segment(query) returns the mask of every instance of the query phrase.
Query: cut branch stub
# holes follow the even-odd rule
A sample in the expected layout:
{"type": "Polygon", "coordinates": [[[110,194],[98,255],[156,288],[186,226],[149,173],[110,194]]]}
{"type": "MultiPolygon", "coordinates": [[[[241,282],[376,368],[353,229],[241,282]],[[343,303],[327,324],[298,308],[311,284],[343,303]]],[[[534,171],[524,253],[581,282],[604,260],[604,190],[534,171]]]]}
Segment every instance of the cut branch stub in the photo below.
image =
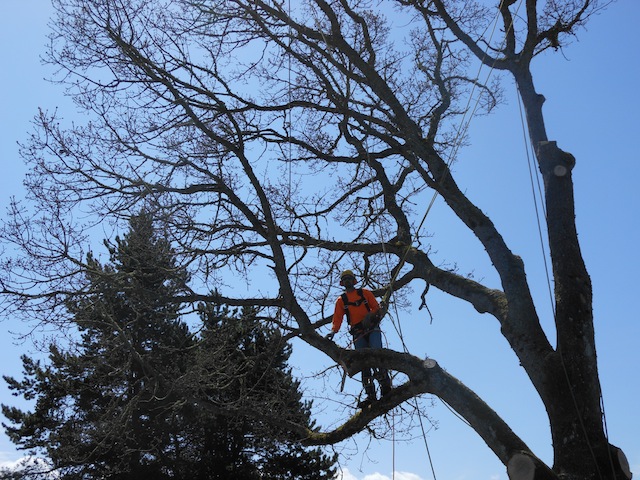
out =
{"type": "Polygon", "coordinates": [[[558,476],[553,473],[549,468],[537,458],[526,452],[518,452],[511,457],[507,464],[507,473],[510,480],[558,480],[558,476]]]}

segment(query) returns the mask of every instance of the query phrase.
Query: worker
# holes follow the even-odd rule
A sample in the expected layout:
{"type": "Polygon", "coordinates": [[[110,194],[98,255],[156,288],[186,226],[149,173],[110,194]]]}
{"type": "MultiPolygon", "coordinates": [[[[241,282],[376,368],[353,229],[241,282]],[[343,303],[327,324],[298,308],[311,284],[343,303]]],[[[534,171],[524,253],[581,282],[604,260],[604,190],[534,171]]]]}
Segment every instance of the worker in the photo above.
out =
{"type": "MultiPolygon", "coordinates": [[[[332,323],[332,331],[327,336],[330,340],[339,330],[346,315],[356,350],[367,348],[382,348],[382,337],[379,325],[381,320],[380,307],[375,297],[371,291],[365,288],[355,288],[356,278],[352,270],[345,270],[340,277],[340,285],[344,287],[345,292],[337,298],[332,323]]],[[[364,368],[362,372],[362,382],[366,395],[366,399],[359,402],[358,407],[364,409],[377,399],[374,381],[374,374],[371,368],[364,368]]],[[[391,389],[391,380],[387,369],[377,368],[375,372],[375,377],[379,384],[382,396],[386,395],[391,389]]]]}

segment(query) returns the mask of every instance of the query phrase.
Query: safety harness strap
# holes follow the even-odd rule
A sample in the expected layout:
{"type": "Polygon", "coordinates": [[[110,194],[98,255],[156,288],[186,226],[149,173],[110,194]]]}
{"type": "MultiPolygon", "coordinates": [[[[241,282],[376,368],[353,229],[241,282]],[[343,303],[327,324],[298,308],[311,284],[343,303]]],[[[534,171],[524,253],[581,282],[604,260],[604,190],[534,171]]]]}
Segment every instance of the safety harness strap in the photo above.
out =
{"type": "Polygon", "coordinates": [[[341,296],[343,303],[347,320],[349,325],[351,326],[351,320],[349,310],[349,305],[355,306],[359,306],[364,303],[368,313],[372,310],[368,303],[363,293],[363,288],[359,288],[356,290],[360,298],[354,302],[350,302],[346,293],[343,293],[341,296]]]}

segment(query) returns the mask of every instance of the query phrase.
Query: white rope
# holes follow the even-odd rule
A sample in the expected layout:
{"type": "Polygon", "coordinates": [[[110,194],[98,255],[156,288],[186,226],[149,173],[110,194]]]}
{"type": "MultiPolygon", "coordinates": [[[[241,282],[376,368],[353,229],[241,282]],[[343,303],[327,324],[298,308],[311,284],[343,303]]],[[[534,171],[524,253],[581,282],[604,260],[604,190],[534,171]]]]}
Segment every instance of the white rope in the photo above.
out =
{"type": "MultiPolygon", "coordinates": [[[[445,175],[439,181],[443,181],[446,177],[461,145],[461,140],[468,130],[471,121],[479,107],[480,99],[478,95],[472,109],[471,108],[472,101],[477,84],[484,66],[481,60],[475,79],[472,83],[472,89],[466,104],[459,127],[454,138],[453,144],[454,148],[450,151],[447,159],[445,163],[447,168],[445,175]],[[470,111],[472,113],[467,117],[470,111]]],[[[398,276],[412,246],[418,238],[421,230],[439,194],[435,189],[433,195],[419,224],[413,236],[410,244],[406,249],[396,270],[393,275],[390,283],[388,287],[388,292],[387,296],[390,298],[393,289],[393,285],[398,276]]],[[[487,45],[489,45],[496,31],[499,18],[499,14],[496,14],[495,19],[487,45]]],[[[484,82],[486,85],[495,67],[491,66],[484,82]]],[[[522,0],[520,2],[516,10],[516,16],[522,4],[522,0]]],[[[387,304],[389,300],[387,297],[387,304]]]]}
{"type": "Polygon", "coordinates": [[[521,123],[526,156],[530,178],[532,194],[539,237],[549,296],[553,316],[555,317],[555,304],[554,302],[547,257],[541,223],[539,208],[539,204],[546,220],[547,216],[545,205],[540,187],[539,176],[534,174],[535,169],[534,165],[534,161],[530,155],[531,143],[526,133],[526,129],[521,100],[519,92],[516,85],[516,95],[518,102],[521,123]],[[538,196],[536,194],[536,188],[534,178],[537,178],[538,196]]]}
{"type": "MultiPolygon", "coordinates": [[[[516,95],[518,102],[528,168],[529,172],[533,199],[542,255],[552,314],[555,323],[557,321],[556,314],[556,307],[553,294],[551,275],[549,270],[547,254],[545,248],[544,237],[542,231],[542,224],[539,211],[542,210],[545,220],[547,217],[546,207],[540,185],[540,175],[534,174],[535,168],[530,153],[533,149],[531,142],[527,135],[520,94],[516,89],[516,95]],[[536,195],[536,182],[538,189],[538,195],[536,195]],[[534,176],[538,180],[534,183],[534,176]]],[[[560,355],[561,364],[574,406],[579,423],[584,435],[587,446],[592,456],[599,478],[603,479],[603,475],[600,470],[595,453],[588,436],[580,410],[564,361],[561,350],[560,355]]],[[[607,443],[609,443],[606,425],[606,416],[604,408],[604,400],[601,385],[599,384],[601,412],[604,431],[607,443]]],[[[615,467],[609,451],[609,457],[612,469],[613,477],[615,477],[615,467]]]]}

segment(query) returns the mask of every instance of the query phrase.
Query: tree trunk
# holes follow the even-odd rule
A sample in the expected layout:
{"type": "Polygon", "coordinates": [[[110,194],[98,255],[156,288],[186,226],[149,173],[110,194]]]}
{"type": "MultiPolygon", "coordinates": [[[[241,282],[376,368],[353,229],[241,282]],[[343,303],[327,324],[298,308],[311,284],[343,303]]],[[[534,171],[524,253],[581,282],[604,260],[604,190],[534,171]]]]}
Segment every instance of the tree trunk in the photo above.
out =
{"type": "MultiPolygon", "coordinates": [[[[546,217],[555,292],[555,321],[557,337],[556,351],[546,359],[545,381],[536,385],[549,417],[554,449],[554,471],[562,478],[588,479],[615,478],[629,478],[620,461],[612,462],[612,450],[603,428],[603,413],[601,407],[601,392],[598,374],[593,321],[591,282],[580,249],[576,227],[572,175],[575,159],[571,154],[561,150],[554,141],[548,141],[543,121],[542,106],[545,98],[536,93],[529,68],[513,71],[525,109],[531,142],[536,146],[536,155],[544,182],[546,217]]],[[[521,467],[529,464],[522,459],[515,459],[514,472],[536,472],[531,478],[548,478],[538,472],[538,467],[521,467]]],[[[527,473],[521,478],[529,478],[527,473]]]]}

